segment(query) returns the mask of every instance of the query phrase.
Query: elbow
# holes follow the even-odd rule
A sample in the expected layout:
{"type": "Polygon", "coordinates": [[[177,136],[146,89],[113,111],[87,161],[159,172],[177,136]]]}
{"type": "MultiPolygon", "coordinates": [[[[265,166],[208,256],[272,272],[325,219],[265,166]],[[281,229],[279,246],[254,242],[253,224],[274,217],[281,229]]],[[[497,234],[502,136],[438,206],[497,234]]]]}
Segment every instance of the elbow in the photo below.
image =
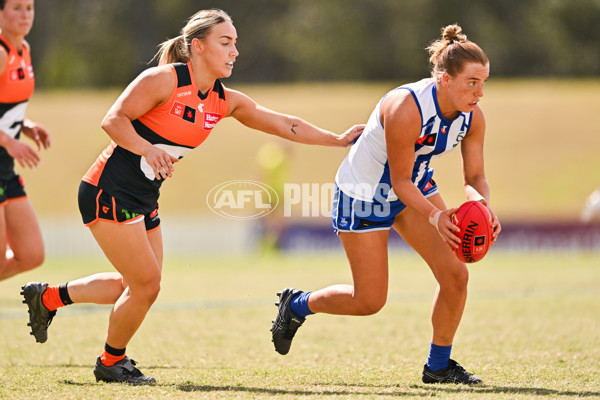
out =
{"type": "Polygon", "coordinates": [[[100,125],[103,130],[107,132],[108,132],[109,126],[110,128],[112,118],[111,118],[110,114],[107,114],[102,120],[100,125]]]}
{"type": "Polygon", "coordinates": [[[393,189],[396,194],[396,195],[400,196],[400,194],[406,192],[407,188],[413,187],[415,186],[411,179],[409,178],[402,178],[400,179],[396,179],[392,180],[391,184],[393,189]]]}

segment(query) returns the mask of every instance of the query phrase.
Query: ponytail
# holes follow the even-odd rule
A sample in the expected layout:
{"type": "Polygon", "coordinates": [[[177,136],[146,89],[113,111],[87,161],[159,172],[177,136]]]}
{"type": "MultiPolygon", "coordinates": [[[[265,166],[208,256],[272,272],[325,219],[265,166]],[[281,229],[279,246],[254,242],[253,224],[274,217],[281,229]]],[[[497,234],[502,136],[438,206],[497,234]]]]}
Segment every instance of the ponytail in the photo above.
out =
{"type": "Polygon", "coordinates": [[[164,42],[159,45],[159,49],[157,53],[152,60],[158,59],[158,65],[162,65],[174,63],[179,62],[187,62],[190,57],[189,50],[185,44],[184,37],[181,35],[174,38],[168,40],[164,42]]]}
{"type": "Polygon", "coordinates": [[[202,10],[190,17],[186,24],[182,29],[180,35],[172,39],[167,40],[159,45],[159,49],[151,61],[158,59],[159,65],[162,65],[177,62],[187,62],[190,58],[191,41],[195,38],[202,40],[207,36],[213,26],[226,21],[232,23],[231,17],[224,11],[217,9],[210,9],[208,10],[202,10]]]}

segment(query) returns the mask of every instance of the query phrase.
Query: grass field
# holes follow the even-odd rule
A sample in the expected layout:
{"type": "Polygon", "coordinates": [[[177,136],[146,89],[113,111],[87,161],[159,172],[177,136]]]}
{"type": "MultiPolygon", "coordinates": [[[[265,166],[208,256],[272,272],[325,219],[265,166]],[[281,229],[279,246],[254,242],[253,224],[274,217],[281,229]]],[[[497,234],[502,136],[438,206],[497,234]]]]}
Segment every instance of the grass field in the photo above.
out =
{"type": "MultiPolygon", "coordinates": [[[[486,154],[486,170],[492,190],[492,200],[496,213],[504,220],[577,219],[587,195],[600,185],[600,159],[597,152],[600,147],[598,100],[600,80],[546,80],[508,81],[491,77],[481,103],[487,119],[486,154]]],[[[333,181],[337,169],[347,150],[293,144],[246,128],[231,118],[219,123],[205,143],[177,164],[174,178],[162,187],[161,209],[200,214],[209,213],[205,199],[210,189],[225,181],[249,179],[262,181],[264,177],[256,157],[259,148],[266,143],[274,141],[288,148],[290,164],[287,182],[293,183],[328,183],[333,181]]],[[[45,125],[53,134],[53,148],[42,155],[43,159],[39,169],[23,172],[32,201],[40,215],[63,215],[67,218],[78,219],[76,195],[80,178],[110,140],[100,128],[101,119],[118,95],[118,91],[35,92],[29,107],[28,116],[45,125]]],[[[352,124],[365,122],[382,94],[403,82],[372,83],[273,85],[248,85],[236,88],[248,94],[261,104],[279,111],[297,115],[327,129],[340,133],[352,124]]],[[[433,161],[435,177],[449,205],[458,205],[464,201],[459,151],[433,161]]]]}
{"type": "Polygon", "coordinates": [[[152,388],[95,383],[92,366],[104,342],[109,306],[74,305],[60,310],[51,327],[47,344],[37,344],[28,333],[27,312],[18,295],[21,285],[33,279],[58,283],[110,268],[103,259],[51,259],[41,268],[0,283],[0,399],[247,399],[278,398],[301,399],[332,398],[383,399],[407,398],[476,399],[563,399],[600,398],[600,277],[597,254],[531,254],[491,253],[481,262],[471,267],[470,298],[453,350],[454,358],[485,380],[484,386],[472,387],[421,384],[419,376],[426,357],[430,335],[429,314],[435,284],[424,262],[410,253],[394,253],[391,258],[390,294],[387,306],[378,314],[370,317],[311,316],[299,331],[290,354],[284,357],[275,353],[270,340],[270,322],[275,314],[275,291],[290,285],[310,291],[332,283],[349,282],[350,276],[343,254],[276,256],[166,258],[161,295],[128,349],[128,354],[139,362],[141,370],[157,378],[158,384],[152,388]]]}

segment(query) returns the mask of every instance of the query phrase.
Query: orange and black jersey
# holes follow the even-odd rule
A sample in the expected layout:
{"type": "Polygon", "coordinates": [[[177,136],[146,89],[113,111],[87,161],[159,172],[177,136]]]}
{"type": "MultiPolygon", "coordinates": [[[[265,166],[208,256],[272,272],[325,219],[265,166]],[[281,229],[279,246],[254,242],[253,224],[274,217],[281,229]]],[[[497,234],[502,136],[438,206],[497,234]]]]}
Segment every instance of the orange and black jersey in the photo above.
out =
{"type": "MultiPolygon", "coordinates": [[[[14,138],[19,138],[29,98],[33,94],[35,83],[29,48],[25,42],[20,50],[14,48],[0,33],[0,45],[7,54],[7,60],[4,71],[0,75],[0,131],[14,138]]],[[[7,153],[5,148],[0,147],[0,179],[9,179],[15,176],[13,158],[7,153]]]]}
{"type": "MultiPolygon", "coordinates": [[[[136,131],[141,137],[177,158],[181,158],[204,141],[218,121],[226,116],[228,106],[227,101],[226,90],[219,80],[215,81],[213,88],[206,94],[201,93],[193,79],[190,62],[171,64],[171,68],[177,79],[177,84],[169,99],[163,104],[154,108],[132,123],[136,131]]],[[[151,168],[144,158],[121,147],[112,142],[100,155],[85,175],[82,180],[99,187],[118,199],[132,211],[143,213],[148,213],[155,209],[159,195],[159,190],[163,180],[157,180],[151,168]]]]}

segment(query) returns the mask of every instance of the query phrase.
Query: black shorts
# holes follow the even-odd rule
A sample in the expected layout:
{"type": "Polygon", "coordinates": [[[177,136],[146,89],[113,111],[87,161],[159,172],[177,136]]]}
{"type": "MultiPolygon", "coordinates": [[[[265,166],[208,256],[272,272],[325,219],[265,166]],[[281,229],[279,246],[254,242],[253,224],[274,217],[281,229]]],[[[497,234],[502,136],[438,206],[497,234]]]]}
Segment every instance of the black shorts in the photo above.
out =
{"type": "Polygon", "coordinates": [[[144,221],[147,232],[157,229],[160,224],[160,219],[158,215],[158,203],[152,212],[145,214],[131,211],[121,205],[119,200],[97,187],[86,182],[82,181],[79,188],[78,200],[79,207],[83,222],[87,227],[99,220],[104,220],[124,224],[131,224],[144,221]]]}
{"type": "Polygon", "coordinates": [[[24,189],[24,184],[22,179],[19,175],[15,175],[14,177],[7,180],[0,180],[0,206],[4,205],[8,201],[24,197],[26,197],[26,193],[24,189]]]}

